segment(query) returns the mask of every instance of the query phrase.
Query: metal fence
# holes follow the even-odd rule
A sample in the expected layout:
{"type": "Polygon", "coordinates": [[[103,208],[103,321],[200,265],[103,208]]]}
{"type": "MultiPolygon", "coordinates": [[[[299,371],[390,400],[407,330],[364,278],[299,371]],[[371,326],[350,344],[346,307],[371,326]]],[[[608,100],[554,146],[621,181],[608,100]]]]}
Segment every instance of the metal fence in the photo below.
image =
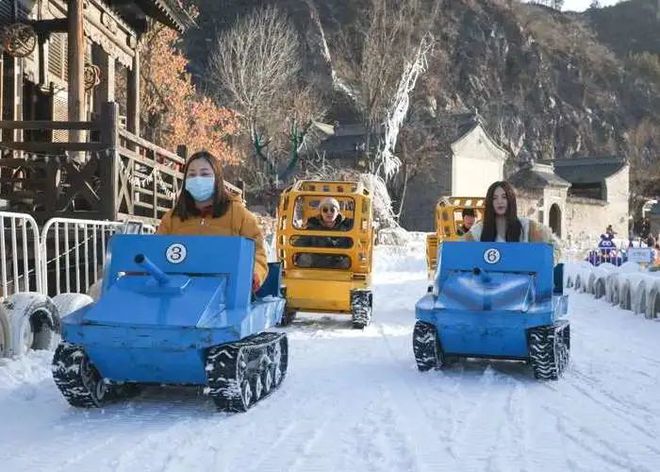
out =
{"type": "MultiPolygon", "coordinates": [[[[42,229],[40,242],[42,289],[44,293],[51,296],[67,292],[86,293],[93,284],[100,279],[105,264],[107,244],[113,234],[123,231],[125,227],[125,222],[59,218],[53,218],[46,223],[42,229]]],[[[139,230],[143,233],[155,233],[155,228],[148,225],[141,225],[139,230]]]]}
{"type": "Polygon", "coordinates": [[[1,230],[0,239],[0,282],[2,290],[1,297],[6,297],[18,292],[37,291],[42,291],[42,280],[39,268],[41,267],[40,241],[39,228],[32,215],[12,212],[0,212],[0,226],[1,230]]]}
{"type": "Polygon", "coordinates": [[[591,263],[592,265],[597,266],[603,263],[608,263],[612,264],[616,266],[620,266],[625,260],[625,252],[617,252],[613,251],[609,253],[603,253],[600,251],[595,250],[590,252],[585,259],[587,261],[591,263]]]}

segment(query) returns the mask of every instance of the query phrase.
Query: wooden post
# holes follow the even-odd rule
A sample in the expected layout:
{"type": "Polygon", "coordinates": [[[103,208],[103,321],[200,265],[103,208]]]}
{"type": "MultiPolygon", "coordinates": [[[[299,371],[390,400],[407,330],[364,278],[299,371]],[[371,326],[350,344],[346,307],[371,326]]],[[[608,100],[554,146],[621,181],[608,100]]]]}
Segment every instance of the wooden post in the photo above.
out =
{"type": "Polygon", "coordinates": [[[188,156],[188,152],[187,147],[186,145],[178,145],[177,147],[176,154],[183,159],[185,160],[183,161],[187,160],[188,156]]]}
{"type": "Polygon", "coordinates": [[[101,193],[103,213],[103,217],[111,220],[115,220],[118,211],[117,206],[119,200],[118,196],[119,180],[118,170],[119,148],[119,134],[118,130],[119,122],[119,107],[117,103],[113,102],[107,102],[102,104],[101,115],[101,142],[107,146],[106,155],[100,157],[99,162],[100,172],[102,187],[101,193]]]}
{"type": "MultiPolygon", "coordinates": [[[[3,89],[4,81],[4,54],[0,51],[0,121],[2,121],[4,116],[4,87],[3,89]]],[[[0,143],[3,139],[3,134],[0,130],[0,143]]]]}
{"type": "Polygon", "coordinates": [[[101,83],[96,89],[97,94],[95,98],[97,99],[99,104],[115,101],[115,62],[116,62],[115,58],[102,49],[101,47],[94,45],[94,50],[96,54],[94,56],[95,61],[99,66],[101,70],[101,83]]]}
{"type": "MultiPolygon", "coordinates": [[[[82,121],[85,119],[84,112],[84,100],[85,96],[84,81],[84,49],[85,43],[84,39],[83,18],[84,0],[67,0],[68,36],[68,121],[82,121]]],[[[76,130],[71,130],[69,134],[71,142],[81,142],[84,136],[83,132],[76,130]]],[[[84,160],[84,155],[78,154],[73,158],[79,161],[84,160]]]]}
{"type": "Polygon", "coordinates": [[[139,137],[140,133],[140,63],[139,52],[136,48],[131,71],[130,69],[128,74],[127,107],[127,130],[139,137]]]}
{"type": "Polygon", "coordinates": [[[40,89],[48,86],[48,64],[47,60],[48,54],[48,40],[47,36],[43,34],[38,34],[38,71],[39,75],[38,80],[40,89]]]}
{"type": "MultiPolygon", "coordinates": [[[[5,78],[10,78],[7,88],[10,95],[8,104],[9,112],[7,118],[14,121],[21,121],[23,118],[23,63],[24,59],[20,58],[7,58],[5,66],[7,70],[5,78]]],[[[19,129],[8,130],[8,140],[15,142],[23,142],[23,130],[19,129]]],[[[23,158],[23,151],[12,151],[13,158],[23,158]]]]}

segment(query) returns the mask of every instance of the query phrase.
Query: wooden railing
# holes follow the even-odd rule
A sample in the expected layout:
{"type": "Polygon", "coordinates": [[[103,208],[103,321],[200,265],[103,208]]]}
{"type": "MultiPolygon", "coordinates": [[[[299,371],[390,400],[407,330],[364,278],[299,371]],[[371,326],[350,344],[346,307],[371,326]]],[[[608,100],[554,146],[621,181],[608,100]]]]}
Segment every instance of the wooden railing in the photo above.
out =
{"type": "MultiPolygon", "coordinates": [[[[177,155],[131,133],[119,126],[118,104],[105,103],[99,119],[88,122],[37,121],[0,121],[0,130],[79,130],[87,132],[87,142],[40,142],[0,141],[0,197],[9,203],[9,210],[29,212],[40,222],[56,217],[67,217],[114,220],[129,216],[154,224],[172,205],[181,185],[185,155],[177,155]]],[[[185,154],[185,147],[181,146],[180,153],[185,154]]]]}
{"type": "Polygon", "coordinates": [[[121,128],[119,132],[118,162],[119,196],[117,203],[117,212],[121,215],[132,215],[147,219],[159,219],[163,213],[172,208],[175,199],[178,194],[183,177],[182,171],[185,163],[185,156],[179,156],[155,145],[121,128]]]}

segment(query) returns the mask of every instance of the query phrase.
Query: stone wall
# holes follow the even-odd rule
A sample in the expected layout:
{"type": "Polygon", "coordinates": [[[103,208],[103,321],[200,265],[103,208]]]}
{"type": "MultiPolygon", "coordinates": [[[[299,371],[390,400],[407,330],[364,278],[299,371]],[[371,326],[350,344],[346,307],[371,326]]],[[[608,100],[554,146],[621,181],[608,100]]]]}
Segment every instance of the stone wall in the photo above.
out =
{"type": "Polygon", "coordinates": [[[542,210],[539,205],[543,198],[543,192],[540,190],[526,190],[516,189],[516,196],[518,215],[537,221],[541,221],[542,215],[542,210]]]}
{"type": "Polygon", "coordinates": [[[565,189],[548,188],[543,191],[517,191],[518,214],[540,222],[550,228],[550,210],[553,204],[557,204],[561,212],[561,239],[567,241],[580,241],[593,240],[605,231],[608,224],[612,224],[619,237],[627,237],[627,226],[616,225],[615,222],[622,218],[627,218],[627,213],[621,214],[621,208],[601,200],[573,197],[566,197],[565,189]]]}
{"type": "Polygon", "coordinates": [[[660,214],[650,214],[649,218],[651,225],[651,233],[656,239],[656,240],[660,242],[660,214]]]}
{"type": "MultiPolygon", "coordinates": [[[[608,224],[611,224],[611,218],[609,214],[610,205],[606,202],[599,200],[574,197],[569,197],[566,202],[565,220],[567,225],[567,231],[563,238],[569,241],[577,241],[592,240],[596,238],[605,231],[608,224]]],[[[623,236],[617,229],[618,237],[623,236]]],[[[627,238],[627,231],[623,235],[627,238]]]]}

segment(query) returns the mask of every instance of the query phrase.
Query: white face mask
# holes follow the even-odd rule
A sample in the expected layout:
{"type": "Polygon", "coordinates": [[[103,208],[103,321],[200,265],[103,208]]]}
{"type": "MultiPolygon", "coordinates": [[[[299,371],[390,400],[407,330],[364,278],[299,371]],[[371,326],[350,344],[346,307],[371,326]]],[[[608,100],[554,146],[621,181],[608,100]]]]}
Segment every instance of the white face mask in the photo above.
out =
{"type": "Polygon", "coordinates": [[[215,189],[215,178],[212,176],[199,176],[195,177],[187,177],[185,183],[186,189],[191,196],[198,202],[202,202],[210,200],[213,196],[215,189]]]}

